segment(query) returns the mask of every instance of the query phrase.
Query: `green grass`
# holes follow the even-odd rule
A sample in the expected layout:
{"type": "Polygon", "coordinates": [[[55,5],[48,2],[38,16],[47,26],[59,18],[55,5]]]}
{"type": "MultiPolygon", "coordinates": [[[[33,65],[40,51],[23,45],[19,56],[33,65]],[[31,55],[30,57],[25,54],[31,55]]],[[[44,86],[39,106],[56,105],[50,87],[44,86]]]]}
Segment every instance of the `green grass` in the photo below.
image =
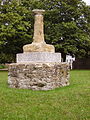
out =
{"type": "Polygon", "coordinates": [[[90,70],[76,70],[69,73],[71,74],[70,81],[70,85],[66,87],[59,88],[54,90],[46,91],[34,91],[30,90],[18,89],[9,88],[7,84],[7,72],[0,72],[0,120],[90,120],[90,78],[90,70]]]}

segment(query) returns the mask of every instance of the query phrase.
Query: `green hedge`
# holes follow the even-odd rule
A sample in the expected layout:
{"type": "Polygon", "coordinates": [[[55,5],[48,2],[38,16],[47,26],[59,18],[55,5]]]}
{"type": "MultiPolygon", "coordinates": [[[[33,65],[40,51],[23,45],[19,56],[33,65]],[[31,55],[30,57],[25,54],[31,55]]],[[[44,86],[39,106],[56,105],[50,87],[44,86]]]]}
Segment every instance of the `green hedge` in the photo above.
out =
{"type": "Polygon", "coordinates": [[[7,66],[3,64],[0,64],[0,69],[8,68],[7,67],[7,66]]]}

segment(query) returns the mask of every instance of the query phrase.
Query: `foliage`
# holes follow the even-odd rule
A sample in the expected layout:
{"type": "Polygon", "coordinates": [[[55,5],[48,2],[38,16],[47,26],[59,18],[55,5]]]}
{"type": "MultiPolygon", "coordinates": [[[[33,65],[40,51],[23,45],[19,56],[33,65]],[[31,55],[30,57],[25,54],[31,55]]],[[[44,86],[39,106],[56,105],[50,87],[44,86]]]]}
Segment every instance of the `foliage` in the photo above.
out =
{"type": "MultiPolygon", "coordinates": [[[[76,0],[69,0],[71,1],[65,0],[61,1],[61,3],[59,2],[60,0],[56,0],[58,1],[53,3],[53,8],[48,8],[53,10],[50,12],[52,13],[48,14],[47,19],[48,21],[46,26],[47,28],[46,32],[47,34],[47,40],[48,40],[54,44],[56,48],[56,51],[58,51],[62,53],[62,55],[67,55],[65,54],[70,53],[72,56],[73,54],[79,57],[81,57],[88,56],[90,53],[87,52],[90,52],[90,22],[86,22],[88,21],[88,19],[87,17],[90,16],[90,11],[89,7],[84,4],[83,2],[76,0]],[[87,16],[86,15],[87,12],[87,16]]],[[[49,4],[48,6],[50,7],[49,4]]]]}
{"type": "Polygon", "coordinates": [[[0,64],[0,69],[3,69],[7,67],[3,64],[0,64]]]}
{"type": "Polygon", "coordinates": [[[36,9],[45,9],[46,11],[44,20],[45,24],[45,38],[46,42],[54,45],[56,49],[56,52],[60,52],[62,53],[62,57],[65,58],[65,55],[69,53],[72,55],[74,54],[77,57],[86,57],[90,56],[90,6],[86,6],[86,4],[80,0],[33,0],[22,0],[20,5],[18,5],[14,0],[13,3],[6,4],[0,7],[1,9],[1,13],[0,18],[2,18],[0,21],[0,40],[1,46],[0,48],[3,53],[12,55],[17,53],[22,52],[22,47],[24,44],[31,43],[33,34],[33,16],[31,10],[36,9]]]}
{"type": "Polygon", "coordinates": [[[90,85],[90,71],[80,70],[79,71],[73,70],[75,71],[71,71],[70,85],[66,87],[59,88],[54,90],[46,91],[34,91],[22,89],[13,89],[8,87],[7,82],[7,72],[0,72],[0,120],[89,120],[90,118],[90,109],[89,105],[90,97],[90,89],[89,91],[90,85]]]}
{"type": "Polygon", "coordinates": [[[32,34],[31,17],[29,20],[29,15],[30,17],[32,13],[28,11],[25,7],[21,6],[17,6],[19,5],[15,2],[11,3],[6,3],[5,5],[1,5],[0,10],[1,11],[0,18],[0,52],[1,50],[0,57],[1,55],[3,60],[3,56],[6,55],[5,61],[9,62],[8,61],[8,58],[10,62],[11,60],[7,57],[10,56],[11,56],[14,61],[13,56],[15,56],[16,53],[21,52],[22,52],[22,46],[27,43],[32,41],[32,37],[31,32],[32,34]]]}

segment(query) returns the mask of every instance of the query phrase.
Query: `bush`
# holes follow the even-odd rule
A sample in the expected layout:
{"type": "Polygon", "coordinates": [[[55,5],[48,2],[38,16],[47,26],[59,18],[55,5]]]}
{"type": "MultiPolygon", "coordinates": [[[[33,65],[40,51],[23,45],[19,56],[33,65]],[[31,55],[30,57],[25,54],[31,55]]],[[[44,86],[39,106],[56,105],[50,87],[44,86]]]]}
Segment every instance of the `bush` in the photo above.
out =
{"type": "Polygon", "coordinates": [[[0,64],[0,69],[3,69],[7,67],[6,65],[2,64],[0,64]]]}

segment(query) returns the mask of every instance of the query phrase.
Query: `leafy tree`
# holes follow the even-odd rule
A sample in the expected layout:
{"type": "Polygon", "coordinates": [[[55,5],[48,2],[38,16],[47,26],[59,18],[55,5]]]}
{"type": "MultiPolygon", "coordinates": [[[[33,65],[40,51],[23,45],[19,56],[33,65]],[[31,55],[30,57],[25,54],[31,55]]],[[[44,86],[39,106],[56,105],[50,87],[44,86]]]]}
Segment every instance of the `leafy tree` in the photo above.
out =
{"type": "Polygon", "coordinates": [[[45,38],[46,42],[54,45],[56,49],[56,52],[60,52],[62,53],[62,57],[65,59],[65,55],[68,53],[76,55],[78,57],[86,57],[90,56],[90,6],[86,6],[86,4],[81,0],[22,0],[20,5],[18,5],[14,0],[13,3],[6,4],[0,7],[1,11],[0,9],[1,13],[0,18],[2,18],[0,21],[0,43],[2,43],[1,48],[0,46],[1,51],[3,46],[4,49],[3,52],[5,53],[9,53],[14,55],[19,52],[22,52],[22,46],[27,43],[29,43],[32,41],[33,29],[33,16],[31,10],[36,9],[45,9],[46,11],[44,20],[45,24],[45,38]]]}
{"type": "Polygon", "coordinates": [[[3,58],[5,58],[5,62],[10,62],[12,58],[13,62],[15,60],[15,56],[18,52],[22,52],[22,46],[27,43],[32,41],[32,27],[31,25],[32,17],[30,18],[28,17],[33,15],[32,14],[28,9],[23,6],[18,6],[18,5],[15,1],[11,2],[7,1],[9,2],[5,2],[5,4],[0,6],[0,13],[1,11],[0,18],[0,49],[1,53],[0,51],[0,56],[2,56],[2,59],[6,54],[6,57],[3,58]],[[11,57],[11,59],[9,59],[10,57],[7,56],[12,56],[11,57]]]}
{"type": "Polygon", "coordinates": [[[74,54],[75,55],[78,57],[86,57],[90,55],[90,6],[86,6],[86,4],[80,0],[51,0],[47,1],[44,2],[46,2],[46,6],[45,6],[48,11],[49,9],[49,12],[47,12],[46,19],[45,30],[46,28],[45,34],[46,32],[46,38],[47,42],[51,43],[55,45],[56,49],[57,52],[61,52],[64,59],[65,59],[66,54],[69,53],[72,55],[74,54]]]}

